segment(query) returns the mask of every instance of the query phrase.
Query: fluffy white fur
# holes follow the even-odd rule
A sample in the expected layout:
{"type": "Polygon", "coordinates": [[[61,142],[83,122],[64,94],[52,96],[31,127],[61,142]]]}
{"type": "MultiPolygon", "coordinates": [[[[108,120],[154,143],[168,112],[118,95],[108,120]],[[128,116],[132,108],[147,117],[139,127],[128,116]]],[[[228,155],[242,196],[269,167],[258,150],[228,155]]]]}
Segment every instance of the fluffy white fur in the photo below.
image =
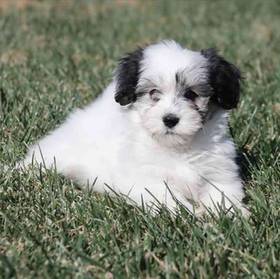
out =
{"type": "Polygon", "coordinates": [[[121,107],[114,99],[117,89],[118,75],[98,98],[85,108],[75,110],[62,125],[50,133],[30,148],[26,158],[22,163],[26,166],[32,162],[42,163],[43,158],[47,168],[51,168],[55,162],[57,171],[83,185],[90,185],[94,183],[94,189],[99,192],[111,191],[105,184],[109,185],[114,191],[128,196],[132,200],[139,204],[143,201],[148,205],[152,205],[156,199],[174,211],[176,204],[176,199],[191,211],[197,213],[204,212],[206,207],[215,208],[221,205],[228,209],[234,205],[243,210],[241,201],[244,195],[235,159],[236,154],[234,144],[228,134],[228,111],[210,102],[210,94],[199,94],[202,86],[207,87],[208,69],[208,59],[199,52],[189,51],[171,40],[145,47],[140,65],[136,91],[137,100],[121,107]],[[180,82],[186,84],[199,95],[194,101],[186,99],[178,86],[180,82]],[[179,123],[170,129],[163,124],[163,116],[171,113],[179,117],[179,123]]]}

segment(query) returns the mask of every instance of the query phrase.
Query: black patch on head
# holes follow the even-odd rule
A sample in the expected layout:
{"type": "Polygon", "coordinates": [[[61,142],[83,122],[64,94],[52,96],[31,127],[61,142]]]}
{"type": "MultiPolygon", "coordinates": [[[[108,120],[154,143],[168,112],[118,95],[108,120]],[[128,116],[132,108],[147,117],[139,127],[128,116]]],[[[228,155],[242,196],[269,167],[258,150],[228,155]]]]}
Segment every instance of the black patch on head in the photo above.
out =
{"type": "Polygon", "coordinates": [[[117,68],[116,75],[116,79],[117,83],[116,90],[115,99],[120,105],[124,106],[136,101],[137,96],[136,95],[136,89],[139,77],[140,71],[140,63],[143,57],[143,50],[144,49],[140,48],[135,51],[126,55],[126,56],[119,60],[119,64],[117,68]]]}
{"type": "Polygon", "coordinates": [[[205,81],[194,85],[193,86],[189,86],[187,82],[185,77],[187,74],[185,70],[183,70],[175,73],[176,89],[183,95],[186,91],[191,89],[193,91],[199,96],[204,97],[209,97],[213,95],[213,90],[209,83],[205,81]]]}
{"type": "Polygon", "coordinates": [[[208,59],[209,63],[209,82],[214,92],[213,96],[211,98],[212,101],[220,106],[225,109],[231,109],[236,107],[238,103],[240,94],[240,84],[241,76],[240,72],[238,68],[232,64],[228,62],[222,57],[218,55],[216,50],[211,48],[211,49],[202,50],[201,53],[204,57],[208,59]]]}

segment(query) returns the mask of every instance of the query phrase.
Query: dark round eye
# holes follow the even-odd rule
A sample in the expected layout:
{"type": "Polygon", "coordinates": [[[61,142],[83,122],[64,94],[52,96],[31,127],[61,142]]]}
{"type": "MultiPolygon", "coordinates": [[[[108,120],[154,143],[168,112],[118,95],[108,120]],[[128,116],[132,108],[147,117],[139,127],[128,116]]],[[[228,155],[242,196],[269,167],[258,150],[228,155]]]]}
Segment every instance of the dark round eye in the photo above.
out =
{"type": "Polygon", "coordinates": [[[195,92],[190,89],[186,89],[185,94],[184,92],[184,97],[187,99],[194,101],[197,97],[198,96],[195,92]]]}
{"type": "Polygon", "coordinates": [[[160,91],[156,89],[151,89],[153,90],[149,91],[149,94],[152,100],[155,101],[159,101],[160,99],[161,92],[160,91]]]}

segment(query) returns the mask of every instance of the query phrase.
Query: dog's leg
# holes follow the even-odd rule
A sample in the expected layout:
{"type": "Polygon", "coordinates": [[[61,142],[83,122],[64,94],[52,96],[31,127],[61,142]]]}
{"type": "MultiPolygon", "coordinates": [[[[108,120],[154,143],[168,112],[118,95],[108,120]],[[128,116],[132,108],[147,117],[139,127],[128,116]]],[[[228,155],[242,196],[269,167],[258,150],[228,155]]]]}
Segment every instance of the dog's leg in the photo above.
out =
{"type": "Polygon", "coordinates": [[[179,205],[183,206],[188,212],[194,213],[195,211],[194,206],[180,193],[171,189],[164,182],[161,184],[154,184],[150,187],[146,187],[138,186],[131,189],[127,195],[125,195],[128,199],[136,203],[137,205],[144,206],[149,209],[153,212],[155,212],[162,206],[166,206],[172,213],[176,213],[179,205]]]}
{"type": "Polygon", "coordinates": [[[243,205],[242,200],[244,198],[244,194],[241,181],[236,181],[231,184],[221,184],[212,182],[208,182],[206,186],[208,189],[207,193],[203,194],[200,200],[201,205],[200,212],[201,213],[209,211],[212,211],[213,213],[217,213],[222,210],[226,213],[229,212],[234,212],[236,209],[241,211],[242,214],[246,216],[250,213],[243,205]]]}
{"type": "Polygon", "coordinates": [[[25,158],[17,164],[17,168],[25,168],[31,165],[38,166],[43,169],[49,169],[56,168],[61,173],[66,167],[72,163],[73,159],[77,157],[75,152],[72,147],[75,144],[71,144],[70,139],[65,136],[63,137],[61,132],[61,128],[59,128],[50,134],[38,141],[37,143],[30,147],[25,158]]]}

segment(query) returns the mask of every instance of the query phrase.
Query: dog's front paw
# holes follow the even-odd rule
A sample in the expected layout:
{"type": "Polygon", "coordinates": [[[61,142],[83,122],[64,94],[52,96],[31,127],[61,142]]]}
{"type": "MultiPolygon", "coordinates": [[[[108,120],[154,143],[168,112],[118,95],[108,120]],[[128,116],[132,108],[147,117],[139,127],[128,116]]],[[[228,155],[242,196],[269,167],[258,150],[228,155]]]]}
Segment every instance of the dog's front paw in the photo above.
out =
{"type": "Polygon", "coordinates": [[[198,208],[195,212],[196,217],[200,217],[204,215],[212,215],[217,216],[219,217],[224,215],[231,216],[236,216],[240,215],[245,218],[249,218],[250,214],[251,214],[249,210],[243,206],[236,207],[236,206],[225,207],[218,204],[214,207],[207,207],[203,205],[198,208]]]}

